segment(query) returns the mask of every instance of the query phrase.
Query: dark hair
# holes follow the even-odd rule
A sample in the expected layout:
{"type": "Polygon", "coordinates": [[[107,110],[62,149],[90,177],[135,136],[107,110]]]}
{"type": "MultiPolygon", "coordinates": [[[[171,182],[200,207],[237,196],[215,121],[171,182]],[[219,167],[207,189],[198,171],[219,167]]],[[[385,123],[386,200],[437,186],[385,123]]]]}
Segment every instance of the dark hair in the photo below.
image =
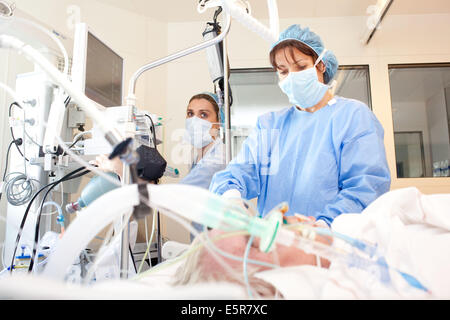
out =
{"type": "Polygon", "coordinates": [[[191,97],[189,101],[190,104],[192,100],[199,99],[204,99],[211,103],[213,107],[216,114],[217,120],[220,121],[220,118],[219,113],[220,113],[218,104],[216,102],[210,95],[201,93],[202,94],[197,94],[191,97]]]}
{"type": "Polygon", "coordinates": [[[316,52],[311,48],[305,44],[299,41],[295,40],[287,40],[278,44],[271,50],[270,55],[270,62],[273,67],[276,71],[278,67],[275,60],[275,56],[278,51],[282,49],[288,48],[290,56],[293,57],[294,55],[293,51],[295,47],[297,49],[304,54],[313,58],[313,62],[317,60],[318,56],[316,52]]]}

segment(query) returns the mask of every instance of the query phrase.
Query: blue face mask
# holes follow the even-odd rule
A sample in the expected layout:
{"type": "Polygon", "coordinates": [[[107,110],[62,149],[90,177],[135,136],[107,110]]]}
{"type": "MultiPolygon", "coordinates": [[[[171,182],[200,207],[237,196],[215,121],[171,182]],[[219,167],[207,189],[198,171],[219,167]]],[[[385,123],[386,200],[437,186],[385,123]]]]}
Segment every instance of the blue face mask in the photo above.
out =
{"type": "Polygon", "coordinates": [[[302,108],[309,108],[314,106],[320,102],[329,88],[329,86],[324,84],[319,81],[316,70],[316,66],[321,60],[326,50],[324,50],[317,60],[312,68],[297,72],[290,72],[286,78],[279,82],[279,85],[281,89],[288,97],[291,103],[302,108]]]}

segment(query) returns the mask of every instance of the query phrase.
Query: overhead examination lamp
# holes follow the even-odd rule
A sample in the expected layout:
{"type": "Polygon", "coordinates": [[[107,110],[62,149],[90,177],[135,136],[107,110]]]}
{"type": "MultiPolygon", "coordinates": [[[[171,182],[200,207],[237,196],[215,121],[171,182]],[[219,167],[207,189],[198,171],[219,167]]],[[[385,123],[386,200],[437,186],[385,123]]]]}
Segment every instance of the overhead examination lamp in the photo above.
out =
{"type": "Polygon", "coordinates": [[[367,27],[361,40],[364,45],[367,45],[370,41],[379,27],[387,12],[391,6],[394,0],[378,0],[377,4],[372,6],[368,6],[367,12],[372,14],[367,22],[367,27]]]}

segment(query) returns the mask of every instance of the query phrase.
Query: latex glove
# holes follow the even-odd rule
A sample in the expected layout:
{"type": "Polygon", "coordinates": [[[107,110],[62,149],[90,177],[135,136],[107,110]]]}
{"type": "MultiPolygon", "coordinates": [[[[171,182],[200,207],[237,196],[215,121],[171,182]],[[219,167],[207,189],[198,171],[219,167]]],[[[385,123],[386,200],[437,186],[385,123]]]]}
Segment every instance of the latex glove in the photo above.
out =
{"type": "Polygon", "coordinates": [[[248,206],[244,201],[241,196],[241,193],[236,189],[232,189],[228,190],[224,193],[222,195],[223,198],[228,199],[226,200],[244,209],[246,213],[253,216],[250,211],[248,206]]]}
{"type": "MultiPolygon", "coordinates": [[[[313,227],[325,228],[329,228],[328,224],[324,221],[320,219],[316,221],[315,217],[309,216],[305,216],[297,213],[293,215],[295,216],[284,216],[283,219],[289,224],[301,223],[305,223],[309,224],[313,227]]],[[[334,242],[333,241],[332,237],[328,236],[319,235],[315,237],[317,241],[330,245],[334,242]]]]}
{"type": "Polygon", "coordinates": [[[228,190],[224,193],[222,195],[223,198],[231,199],[232,198],[242,199],[241,194],[238,189],[232,189],[228,190]]]}
{"type": "Polygon", "coordinates": [[[95,160],[91,161],[90,163],[98,166],[98,170],[99,169],[106,172],[113,172],[120,176],[121,177],[122,176],[123,168],[123,164],[121,160],[117,157],[116,158],[112,160],[108,159],[108,155],[98,155],[95,160]]]}
{"type": "Polygon", "coordinates": [[[315,217],[311,216],[307,216],[300,214],[297,213],[293,215],[295,216],[284,216],[284,219],[290,224],[302,222],[300,223],[308,223],[315,227],[329,228],[328,224],[323,220],[322,219],[316,220],[315,217]]]}

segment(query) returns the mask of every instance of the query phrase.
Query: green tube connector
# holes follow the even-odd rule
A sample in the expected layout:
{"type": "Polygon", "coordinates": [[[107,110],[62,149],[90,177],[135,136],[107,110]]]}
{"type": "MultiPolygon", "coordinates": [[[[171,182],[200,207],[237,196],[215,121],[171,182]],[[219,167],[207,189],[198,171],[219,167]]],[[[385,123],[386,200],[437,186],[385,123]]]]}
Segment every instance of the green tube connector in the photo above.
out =
{"type": "Polygon", "coordinates": [[[283,214],[279,206],[271,211],[266,218],[254,217],[248,215],[244,208],[227,202],[219,197],[211,197],[208,201],[207,210],[204,211],[200,222],[212,228],[216,228],[225,231],[247,230],[250,234],[260,238],[260,250],[264,252],[269,252],[272,247],[279,227],[282,223],[283,214]]]}

